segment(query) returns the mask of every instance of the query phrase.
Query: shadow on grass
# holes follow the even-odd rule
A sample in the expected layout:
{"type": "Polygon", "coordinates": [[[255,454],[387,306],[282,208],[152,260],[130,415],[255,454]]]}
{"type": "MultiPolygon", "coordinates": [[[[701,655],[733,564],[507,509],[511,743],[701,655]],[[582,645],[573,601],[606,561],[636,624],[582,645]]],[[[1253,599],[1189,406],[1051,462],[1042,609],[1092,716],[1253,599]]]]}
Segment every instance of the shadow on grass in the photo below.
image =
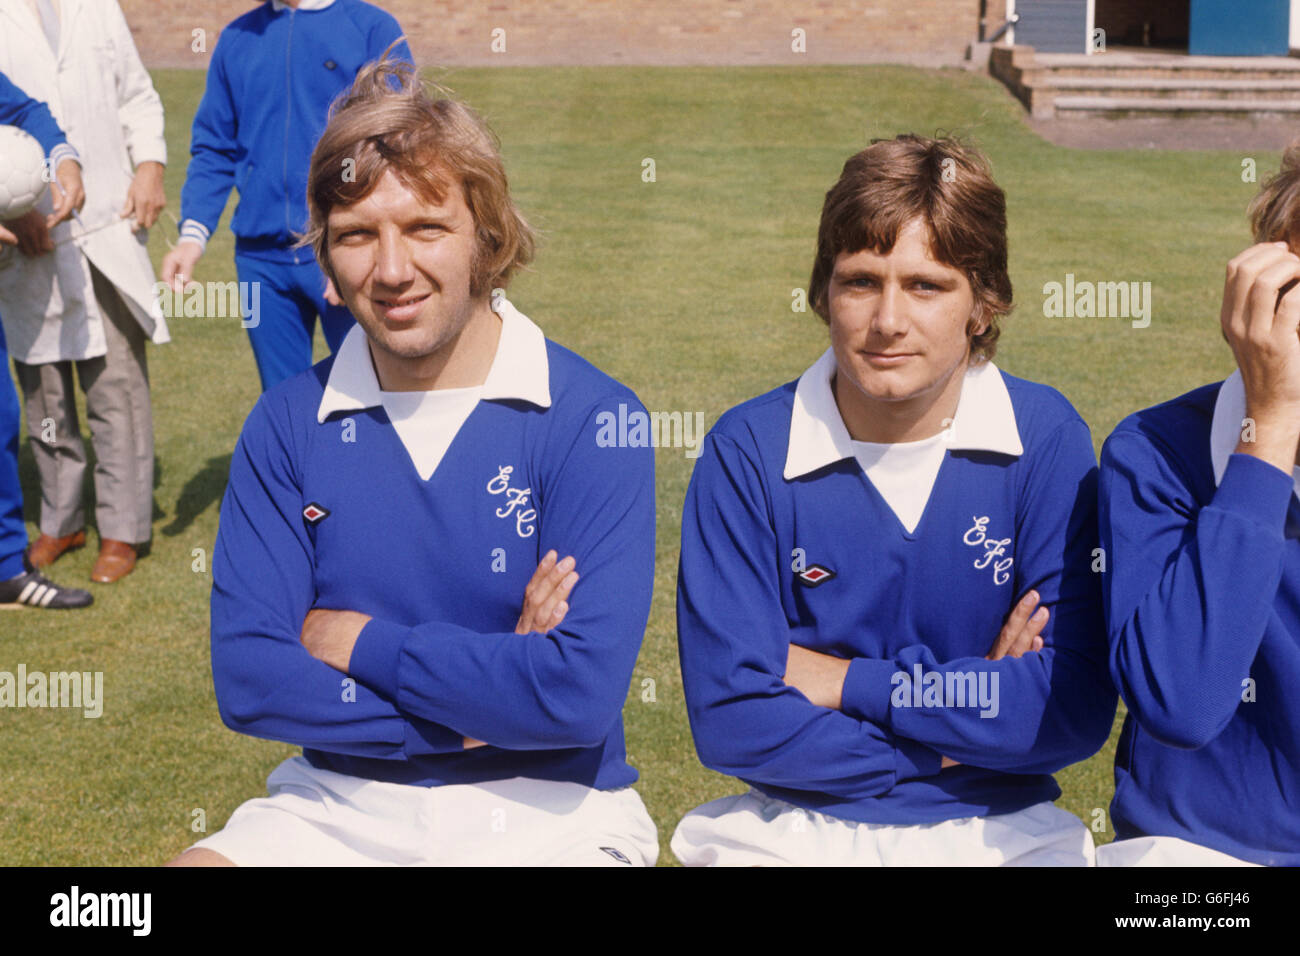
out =
{"type": "Polygon", "coordinates": [[[232,455],[228,453],[210,458],[204,467],[192,475],[186,482],[177,500],[174,517],[169,524],[160,529],[163,534],[172,537],[182,534],[191,526],[197,517],[213,504],[219,502],[225,490],[232,455]]]}

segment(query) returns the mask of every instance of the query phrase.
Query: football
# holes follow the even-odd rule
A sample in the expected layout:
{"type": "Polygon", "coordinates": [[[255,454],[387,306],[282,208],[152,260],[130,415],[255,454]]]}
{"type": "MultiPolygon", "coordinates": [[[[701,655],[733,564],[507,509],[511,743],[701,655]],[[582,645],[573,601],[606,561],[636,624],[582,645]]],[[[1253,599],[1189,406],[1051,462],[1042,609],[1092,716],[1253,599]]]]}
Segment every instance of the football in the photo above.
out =
{"type": "Polygon", "coordinates": [[[16,126],[0,125],[0,221],[10,220],[23,215],[34,207],[48,186],[44,177],[45,163],[44,151],[34,137],[16,126]]]}

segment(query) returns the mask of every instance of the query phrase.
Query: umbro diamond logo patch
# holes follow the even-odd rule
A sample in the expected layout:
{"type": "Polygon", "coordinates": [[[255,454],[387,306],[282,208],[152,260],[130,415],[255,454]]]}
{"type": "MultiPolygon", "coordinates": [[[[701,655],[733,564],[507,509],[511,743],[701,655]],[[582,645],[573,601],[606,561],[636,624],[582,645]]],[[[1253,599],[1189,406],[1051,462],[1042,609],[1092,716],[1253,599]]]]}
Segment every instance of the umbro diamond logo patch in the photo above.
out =
{"type": "Polygon", "coordinates": [[[613,847],[603,846],[599,848],[619,862],[626,864],[631,865],[631,861],[624,853],[613,847]]]}
{"type": "Polygon", "coordinates": [[[835,572],[821,565],[813,564],[797,574],[797,579],[807,587],[816,587],[835,577],[835,572]]]}
{"type": "Polygon", "coordinates": [[[313,502],[308,504],[303,511],[303,517],[309,524],[313,525],[317,524],[330,514],[328,510],[321,506],[313,502]]]}

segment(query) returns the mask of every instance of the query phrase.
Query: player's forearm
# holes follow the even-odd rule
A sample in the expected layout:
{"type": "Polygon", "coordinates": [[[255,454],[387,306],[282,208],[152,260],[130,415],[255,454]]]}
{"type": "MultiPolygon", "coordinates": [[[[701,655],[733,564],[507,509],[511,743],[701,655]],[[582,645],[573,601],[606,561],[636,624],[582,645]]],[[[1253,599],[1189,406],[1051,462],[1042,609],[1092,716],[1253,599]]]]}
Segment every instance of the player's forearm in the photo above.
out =
{"type": "Polygon", "coordinates": [[[903,780],[934,775],[940,771],[941,755],[920,743],[897,739],[880,728],[836,711],[812,705],[792,689],[773,684],[766,696],[744,689],[726,701],[704,701],[689,678],[686,683],[688,710],[697,751],[702,763],[712,770],[757,783],[836,796],[848,800],[885,795],[903,780]]]}
{"type": "Polygon", "coordinates": [[[1105,741],[1112,724],[1116,701],[1103,661],[1066,649],[1054,648],[996,661],[970,657],[939,665],[925,646],[913,645],[891,660],[854,659],[844,691],[845,711],[852,716],[875,721],[900,737],[918,741],[961,763],[1007,772],[1051,773],[1091,756],[1105,741]]]}
{"type": "Polygon", "coordinates": [[[292,622],[295,612],[286,612],[272,597],[259,595],[247,581],[231,589],[228,585],[226,551],[218,552],[222,567],[212,597],[212,667],[219,709],[224,723],[236,732],[341,754],[384,759],[407,759],[422,755],[457,752],[463,748],[460,733],[401,712],[391,699],[309,653],[292,622]]]}
{"type": "Polygon", "coordinates": [[[680,581],[678,620],[683,686],[700,761],[712,769],[761,784],[830,794],[852,800],[882,795],[902,780],[939,773],[941,756],[921,743],[900,740],[877,724],[848,716],[831,706],[837,662],[825,655],[790,650],[788,629],[770,627],[776,611],[760,615],[767,623],[746,616],[756,605],[725,614],[713,608],[702,614],[699,601],[710,602],[716,591],[696,588],[690,579],[680,581]],[[775,673],[779,661],[785,664],[783,676],[775,673]]]}
{"type": "Polygon", "coordinates": [[[555,749],[599,746],[620,716],[639,649],[645,616],[633,611],[641,623],[611,615],[598,625],[578,616],[546,634],[483,633],[439,621],[408,627],[377,619],[368,622],[351,655],[350,674],[395,700],[402,711],[459,729],[464,735],[506,749],[555,749]]]}
{"type": "Polygon", "coordinates": [[[293,648],[281,639],[246,632],[240,635],[214,630],[212,653],[214,682],[221,719],[230,729],[249,735],[342,754],[383,759],[407,759],[422,755],[457,752],[462,749],[461,734],[426,721],[414,721],[370,688],[311,658],[301,647],[293,648]]]}

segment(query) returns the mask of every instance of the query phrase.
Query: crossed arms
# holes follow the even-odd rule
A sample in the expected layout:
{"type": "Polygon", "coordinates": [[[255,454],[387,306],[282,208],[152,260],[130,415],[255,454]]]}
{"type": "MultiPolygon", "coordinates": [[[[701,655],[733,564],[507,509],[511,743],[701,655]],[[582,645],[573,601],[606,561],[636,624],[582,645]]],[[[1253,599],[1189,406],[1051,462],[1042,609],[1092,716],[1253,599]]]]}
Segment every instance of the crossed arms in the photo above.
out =
{"type": "Polygon", "coordinates": [[[528,750],[599,746],[618,721],[648,615],[654,556],[653,464],[652,449],[597,447],[592,413],[548,484],[538,524],[539,548],[569,551],[584,570],[578,600],[543,634],[577,584],[570,567],[544,559],[515,631],[483,633],[446,621],[426,621],[410,626],[370,614],[375,608],[320,608],[313,567],[315,544],[302,517],[301,445],[305,426],[293,427],[284,390],[264,395],[248,419],[234,454],[213,563],[212,656],[218,703],[224,722],[237,731],[341,754],[397,760],[462,750],[477,741],[508,749],[528,750]],[[344,674],[325,660],[345,665],[353,687],[343,686],[344,674]]]}
{"type": "Polygon", "coordinates": [[[1015,586],[1023,597],[985,657],[936,662],[921,634],[907,635],[903,650],[891,660],[859,658],[835,663],[793,644],[781,596],[777,538],[757,456],[726,436],[711,434],[696,468],[684,511],[678,621],[684,684],[698,752],[707,767],[755,782],[853,799],[884,794],[904,780],[935,775],[953,762],[1013,773],[1050,773],[1096,752],[1110,731],[1115,697],[1108,678],[1096,577],[1089,568],[1094,530],[1095,467],[1086,428],[1080,422],[1057,429],[1040,459],[1053,464],[1031,476],[1020,525],[1015,586]],[[973,708],[891,708],[891,676],[917,666],[927,673],[996,671],[1002,692],[999,719],[986,720],[973,708]],[[1074,483],[1084,507],[1075,515],[1036,490],[1048,482],[1074,483]],[[1041,595],[1045,611],[1028,614],[1041,595]]]}

